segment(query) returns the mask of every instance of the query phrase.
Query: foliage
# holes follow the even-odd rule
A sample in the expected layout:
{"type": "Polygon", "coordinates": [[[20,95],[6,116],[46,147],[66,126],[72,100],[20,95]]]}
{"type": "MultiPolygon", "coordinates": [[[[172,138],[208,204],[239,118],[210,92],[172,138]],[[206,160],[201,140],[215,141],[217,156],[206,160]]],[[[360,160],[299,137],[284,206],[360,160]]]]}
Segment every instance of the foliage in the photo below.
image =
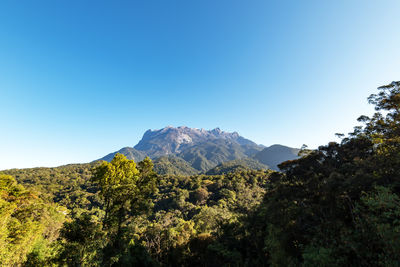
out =
{"type": "Polygon", "coordinates": [[[190,164],[181,158],[174,156],[163,156],[154,160],[155,171],[159,174],[163,175],[184,176],[188,176],[197,174],[199,171],[191,167],[190,164]]]}
{"type": "Polygon", "coordinates": [[[268,169],[268,167],[254,159],[250,158],[244,158],[240,159],[224,162],[211,169],[206,172],[207,175],[217,175],[232,172],[239,170],[253,169],[254,170],[264,170],[268,169]]]}
{"type": "Polygon", "coordinates": [[[378,95],[373,95],[368,99],[375,105],[378,112],[371,118],[363,116],[358,119],[366,125],[359,126],[338,144],[334,142],[310,152],[298,160],[284,162],[279,166],[284,173],[276,173],[272,176],[262,203],[255,212],[244,221],[237,233],[236,237],[245,236],[241,240],[255,251],[264,252],[257,255],[250,254],[248,248],[239,252],[243,260],[259,258],[273,266],[344,266],[400,266],[399,241],[400,138],[400,98],[399,83],[392,83],[391,85],[383,87],[378,95]],[[252,233],[247,232],[252,228],[252,233]]]}
{"type": "Polygon", "coordinates": [[[7,175],[0,174],[0,261],[3,266],[15,266],[20,265],[25,262],[28,256],[35,258],[30,253],[38,252],[38,246],[46,246],[51,242],[55,240],[57,236],[57,231],[61,226],[64,219],[64,210],[54,204],[46,203],[37,197],[36,193],[27,190],[12,177],[7,175]],[[46,238],[46,243],[43,238],[46,238]]]}
{"type": "Polygon", "coordinates": [[[102,227],[105,232],[106,236],[102,262],[106,265],[113,265],[123,261],[124,251],[129,249],[130,236],[129,229],[129,225],[134,217],[149,210],[153,204],[151,200],[152,195],[156,192],[155,179],[156,175],[153,171],[153,164],[149,158],[145,158],[139,165],[140,172],[136,167],[136,163],[132,160],[128,160],[123,154],[116,154],[113,160],[110,162],[103,161],[101,165],[96,167],[92,181],[98,185],[100,189],[99,193],[103,201],[104,216],[102,219],[102,227]]]}
{"type": "Polygon", "coordinates": [[[46,202],[54,202],[69,209],[68,212],[71,216],[76,216],[83,212],[90,211],[95,214],[100,205],[100,200],[95,192],[99,189],[89,181],[92,176],[92,168],[96,166],[99,163],[92,163],[90,164],[73,164],[52,168],[11,169],[0,172],[15,177],[18,182],[22,184],[27,188],[38,192],[38,196],[46,202]]]}
{"type": "Polygon", "coordinates": [[[65,222],[63,227],[60,232],[60,244],[61,248],[59,253],[56,258],[56,262],[60,265],[77,266],[95,266],[101,261],[101,251],[99,248],[103,247],[103,239],[104,233],[102,230],[100,222],[98,221],[92,216],[88,214],[83,214],[70,222],[65,222]]]}

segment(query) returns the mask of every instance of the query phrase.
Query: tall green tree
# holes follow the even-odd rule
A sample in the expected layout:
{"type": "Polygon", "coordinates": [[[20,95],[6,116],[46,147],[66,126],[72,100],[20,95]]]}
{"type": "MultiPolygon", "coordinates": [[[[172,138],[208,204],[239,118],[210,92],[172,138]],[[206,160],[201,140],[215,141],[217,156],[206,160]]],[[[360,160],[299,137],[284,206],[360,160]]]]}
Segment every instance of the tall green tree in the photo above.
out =
{"type": "Polygon", "coordinates": [[[140,171],[137,169],[136,164],[133,160],[128,160],[123,154],[117,154],[111,162],[103,162],[100,166],[96,167],[92,181],[100,187],[100,195],[104,202],[104,209],[103,228],[107,235],[107,244],[104,250],[104,259],[105,263],[111,265],[118,262],[124,254],[128,253],[129,245],[131,238],[129,231],[130,224],[134,223],[134,217],[148,211],[152,206],[151,196],[156,192],[156,176],[152,170],[153,166],[151,160],[147,157],[140,165],[140,171]]]}
{"type": "Polygon", "coordinates": [[[102,230],[101,224],[91,215],[87,214],[83,214],[70,222],[65,222],[63,227],[60,232],[60,237],[62,241],[62,248],[57,256],[55,261],[58,265],[79,266],[96,266],[100,265],[102,256],[101,253],[101,249],[104,244],[104,233],[102,230]]]}

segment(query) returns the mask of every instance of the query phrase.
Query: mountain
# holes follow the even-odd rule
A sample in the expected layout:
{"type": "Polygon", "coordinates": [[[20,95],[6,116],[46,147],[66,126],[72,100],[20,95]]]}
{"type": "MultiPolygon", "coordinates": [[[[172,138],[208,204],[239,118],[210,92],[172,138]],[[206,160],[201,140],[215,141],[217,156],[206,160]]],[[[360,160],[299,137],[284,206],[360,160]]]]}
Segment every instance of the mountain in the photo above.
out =
{"type": "Polygon", "coordinates": [[[173,154],[178,154],[183,152],[187,149],[207,142],[213,142],[217,140],[223,140],[237,144],[246,148],[245,150],[248,152],[260,151],[262,149],[255,143],[242,137],[236,132],[231,133],[223,131],[218,128],[211,130],[207,130],[194,128],[190,128],[185,126],[177,127],[168,126],[159,130],[150,130],[146,131],[139,143],[134,148],[137,150],[144,152],[152,158],[156,158],[161,156],[173,154]]]}
{"type": "Polygon", "coordinates": [[[264,148],[263,150],[254,155],[254,158],[258,160],[260,162],[270,167],[271,169],[275,170],[279,170],[278,165],[283,162],[289,160],[293,160],[299,158],[298,153],[300,150],[296,148],[293,148],[277,144],[276,144],[269,147],[264,148]]]}
{"type": "Polygon", "coordinates": [[[139,151],[131,147],[125,147],[115,152],[108,154],[105,156],[97,160],[97,161],[102,160],[110,162],[114,157],[117,153],[119,153],[125,155],[128,159],[132,160],[132,159],[136,162],[142,161],[146,156],[145,152],[139,151]]]}
{"type": "Polygon", "coordinates": [[[230,162],[227,166],[219,166],[224,169],[231,168],[234,161],[245,160],[239,164],[235,164],[248,168],[259,169],[260,166],[253,163],[257,160],[263,166],[265,165],[277,171],[277,165],[284,161],[297,158],[298,149],[291,148],[279,145],[274,145],[270,147],[259,145],[252,141],[241,136],[236,132],[225,132],[218,128],[210,130],[191,128],[185,126],[177,127],[168,126],[158,130],[147,130],[138,144],[133,147],[126,147],[116,152],[111,153],[100,159],[101,160],[111,161],[117,152],[123,154],[129,159],[133,159],[137,162],[143,160],[145,156],[151,157],[154,161],[156,171],[162,174],[190,175],[202,172],[204,173],[223,163],[230,162]],[[251,164],[249,158],[253,159],[251,164]]]}
{"type": "Polygon", "coordinates": [[[182,159],[191,165],[190,166],[198,171],[205,172],[210,169],[221,163],[232,160],[250,157],[263,149],[263,146],[258,145],[252,141],[241,136],[236,132],[230,133],[217,128],[210,130],[191,128],[185,126],[177,127],[168,126],[159,130],[150,130],[146,131],[139,143],[133,148],[149,156],[154,159],[164,156],[173,155],[182,159]]]}

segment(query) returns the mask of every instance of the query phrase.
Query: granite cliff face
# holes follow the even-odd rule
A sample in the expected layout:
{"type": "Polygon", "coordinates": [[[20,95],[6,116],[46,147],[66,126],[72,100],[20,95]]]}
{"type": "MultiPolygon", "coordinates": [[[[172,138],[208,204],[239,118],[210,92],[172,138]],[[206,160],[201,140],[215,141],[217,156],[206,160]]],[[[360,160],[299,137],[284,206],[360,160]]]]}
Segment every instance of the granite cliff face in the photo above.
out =
{"type": "Polygon", "coordinates": [[[187,149],[207,142],[214,142],[222,140],[228,143],[236,143],[240,145],[252,147],[257,150],[261,150],[258,145],[251,141],[242,137],[236,132],[231,133],[223,131],[218,128],[211,130],[207,130],[194,128],[190,128],[185,126],[177,127],[168,126],[159,130],[149,130],[145,132],[141,141],[134,147],[136,150],[143,151],[152,158],[155,158],[161,156],[181,153],[187,149]]]}

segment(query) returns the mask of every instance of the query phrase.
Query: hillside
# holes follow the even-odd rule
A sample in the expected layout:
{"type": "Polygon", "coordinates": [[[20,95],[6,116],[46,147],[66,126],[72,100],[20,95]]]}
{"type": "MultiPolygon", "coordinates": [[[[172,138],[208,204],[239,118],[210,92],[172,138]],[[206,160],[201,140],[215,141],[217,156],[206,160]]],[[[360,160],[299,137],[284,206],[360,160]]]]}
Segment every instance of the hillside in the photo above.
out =
{"type": "Polygon", "coordinates": [[[251,169],[252,170],[265,170],[269,167],[265,165],[252,158],[244,158],[242,159],[235,160],[224,162],[211,169],[206,172],[206,175],[219,175],[234,172],[241,170],[251,169]]]}
{"type": "Polygon", "coordinates": [[[275,170],[279,170],[278,165],[283,162],[289,160],[291,160],[299,158],[298,153],[300,150],[295,148],[291,148],[286,146],[276,144],[269,147],[264,148],[263,150],[254,155],[254,158],[263,164],[268,165],[271,169],[275,170]]]}
{"type": "Polygon", "coordinates": [[[136,162],[142,161],[146,156],[146,154],[131,147],[125,147],[115,152],[110,153],[103,157],[97,160],[104,160],[110,162],[114,157],[117,153],[123,154],[125,156],[129,159],[133,160],[136,162]]]}
{"type": "Polygon", "coordinates": [[[195,174],[199,173],[199,171],[191,167],[190,164],[181,158],[174,156],[163,156],[154,160],[154,169],[158,174],[163,175],[169,175],[186,176],[195,175],[195,174]]]}

